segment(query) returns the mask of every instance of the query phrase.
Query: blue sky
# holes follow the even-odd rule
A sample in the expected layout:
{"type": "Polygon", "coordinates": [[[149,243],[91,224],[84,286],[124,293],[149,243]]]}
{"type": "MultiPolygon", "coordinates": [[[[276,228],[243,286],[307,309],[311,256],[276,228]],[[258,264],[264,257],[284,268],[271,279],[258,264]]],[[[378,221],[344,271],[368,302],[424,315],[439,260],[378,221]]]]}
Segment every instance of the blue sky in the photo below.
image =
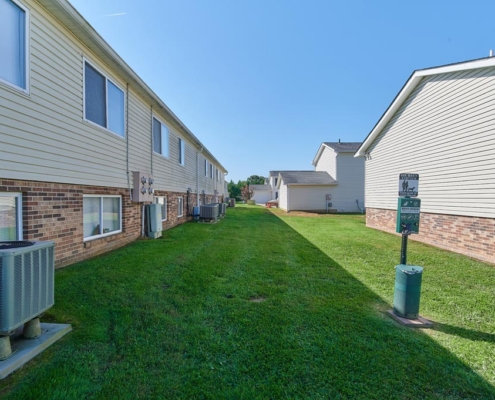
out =
{"type": "Polygon", "coordinates": [[[243,180],[253,174],[266,176],[269,170],[312,169],[311,163],[322,141],[363,141],[414,70],[488,56],[490,48],[495,50],[495,1],[426,1],[404,2],[395,1],[253,0],[197,0],[179,1],[157,0],[70,0],[77,10],[172,110],[215,156],[229,172],[227,180],[243,180]]]}

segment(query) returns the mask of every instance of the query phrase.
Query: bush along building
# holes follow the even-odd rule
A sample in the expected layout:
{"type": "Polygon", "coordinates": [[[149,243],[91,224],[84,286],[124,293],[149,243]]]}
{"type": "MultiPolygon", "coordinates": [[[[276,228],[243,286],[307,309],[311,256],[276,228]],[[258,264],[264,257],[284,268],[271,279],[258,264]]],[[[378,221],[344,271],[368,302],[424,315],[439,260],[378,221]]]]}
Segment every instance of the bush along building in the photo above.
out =
{"type": "Polygon", "coordinates": [[[200,141],[99,35],[66,0],[0,0],[0,36],[3,42],[0,55],[0,240],[55,241],[55,266],[61,267],[119,247],[138,238],[143,232],[144,204],[157,203],[161,212],[162,228],[167,229],[192,219],[192,206],[219,201],[225,194],[225,169],[200,141]]]}

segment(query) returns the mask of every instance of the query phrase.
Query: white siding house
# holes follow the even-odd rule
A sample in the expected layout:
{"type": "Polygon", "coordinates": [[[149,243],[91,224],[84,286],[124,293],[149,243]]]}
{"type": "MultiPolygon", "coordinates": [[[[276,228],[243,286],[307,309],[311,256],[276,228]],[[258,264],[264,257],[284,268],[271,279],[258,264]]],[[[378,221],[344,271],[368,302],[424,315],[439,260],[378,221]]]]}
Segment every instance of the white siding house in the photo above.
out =
{"type": "Polygon", "coordinates": [[[0,210],[0,239],[55,240],[56,266],[62,266],[119,247],[140,236],[141,230],[141,204],[130,201],[134,170],[154,176],[155,201],[161,204],[168,217],[162,222],[165,229],[190,219],[189,210],[181,209],[198,203],[202,194],[213,200],[225,194],[225,169],[200,141],[99,35],[66,0],[0,0],[0,164],[0,204],[10,204],[0,210]],[[213,174],[205,176],[202,166],[206,159],[212,167],[213,174]],[[106,216],[109,211],[115,219],[107,226],[106,216]]]}
{"type": "Polygon", "coordinates": [[[398,182],[399,173],[418,173],[420,177],[419,184],[419,197],[422,201],[420,231],[419,235],[413,235],[415,239],[490,262],[495,262],[495,110],[495,57],[415,71],[358,150],[356,157],[366,158],[366,205],[368,226],[394,232],[398,182]]]}
{"type": "Polygon", "coordinates": [[[316,171],[325,171],[336,180],[337,184],[330,192],[332,206],[329,208],[339,212],[362,212],[364,208],[364,159],[354,158],[354,154],[361,144],[356,142],[324,142],[321,145],[313,161],[314,166],[316,171]]]}
{"type": "Polygon", "coordinates": [[[325,142],[321,144],[313,161],[315,171],[278,171],[278,181],[277,186],[280,192],[279,208],[289,211],[348,212],[364,212],[364,160],[352,157],[362,143],[340,142],[325,142]]]}
{"type": "Polygon", "coordinates": [[[273,194],[272,186],[267,184],[265,185],[258,184],[256,185],[251,185],[250,184],[249,189],[253,191],[253,195],[251,199],[252,200],[254,200],[256,204],[264,204],[271,200],[272,200],[272,192],[273,194]]]}

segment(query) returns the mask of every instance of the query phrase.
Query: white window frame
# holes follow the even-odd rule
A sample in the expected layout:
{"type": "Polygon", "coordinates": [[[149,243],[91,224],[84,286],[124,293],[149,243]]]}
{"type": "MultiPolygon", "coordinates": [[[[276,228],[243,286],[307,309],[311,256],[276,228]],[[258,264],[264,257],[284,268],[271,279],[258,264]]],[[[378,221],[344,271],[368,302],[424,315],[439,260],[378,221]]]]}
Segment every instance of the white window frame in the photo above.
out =
{"type": "Polygon", "coordinates": [[[161,206],[163,205],[165,210],[165,217],[162,212],[162,221],[167,221],[168,213],[168,209],[167,196],[156,196],[154,197],[155,201],[155,204],[159,204],[161,206]],[[163,199],[163,203],[164,204],[158,202],[159,199],[163,199]]]}
{"type": "Polygon", "coordinates": [[[23,204],[22,197],[22,193],[8,192],[0,192],[0,197],[12,197],[16,199],[16,240],[23,240],[23,219],[22,210],[23,204]]]}
{"type": "Polygon", "coordinates": [[[183,198],[182,196],[178,196],[178,203],[177,201],[178,207],[177,216],[178,218],[183,217],[184,210],[183,203],[183,198]]]}
{"type": "Polygon", "coordinates": [[[108,74],[106,73],[95,64],[85,57],[83,57],[83,120],[93,126],[97,127],[113,134],[122,139],[126,139],[126,117],[127,111],[126,107],[127,101],[127,94],[123,87],[110,78],[108,74]],[[115,86],[124,93],[123,101],[123,106],[124,112],[123,117],[124,121],[123,128],[123,136],[111,130],[107,127],[98,124],[86,118],[86,84],[85,86],[86,78],[86,70],[85,66],[86,62],[88,64],[105,78],[106,87],[105,90],[106,97],[105,100],[105,106],[107,125],[109,120],[108,115],[108,85],[107,81],[111,82],[115,86]]]}
{"type": "MultiPolygon", "coordinates": [[[[169,159],[170,151],[170,129],[167,124],[164,123],[160,118],[153,114],[152,119],[152,138],[153,150],[154,154],[158,154],[167,159],[169,159]],[[164,127],[167,131],[166,139],[167,143],[167,153],[166,155],[160,152],[160,153],[156,152],[154,148],[154,134],[153,129],[154,125],[153,123],[153,119],[157,120],[161,125],[161,129],[162,128],[164,127]]],[[[162,151],[163,149],[163,131],[161,131],[162,151]]]]}
{"type": "MultiPolygon", "coordinates": [[[[122,233],[122,222],[123,217],[122,212],[122,196],[118,195],[105,195],[87,194],[83,194],[83,200],[85,197],[100,198],[100,206],[99,225],[102,226],[102,222],[103,198],[120,198],[119,207],[119,230],[101,234],[84,237],[83,240],[85,242],[117,234],[122,233]]],[[[84,205],[83,207],[83,220],[84,218],[84,205]]],[[[83,233],[84,236],[84,230],[83,233]]]]}
{"type": "Polygon", "coordinates": [[[208,177],[208,168],[209,168],[208,166],[209,164],[207,159],[205,159],[205,177],[208,177]]]}
{"type": "Polygon", "coordinates": [[[25,13],[25,52],[24,56],[25,62],[25,80],[26,88],[23,88],[9,81],[0,78],[0,82],[10,87],[20,91],[26,94],[29,94],[30,82],[30,15],[29,10],[22,4],[16,0],[11,0],[15,5],[22,9],[25,13]]]}
{"type": "Polygon", "coordinates": [[[210,179],[213,179],[213,164],[210,163],[210,172],[209,170],[210,179]]]}
{"type": "Polygon", "coordinates": [[[179,153],[179,160],[178,158],[179,165],[184,166],[185,166],[185,152],[186,154],[185,148],[185,144],[186,146],[184,139],[183,139],[179,137],[178,140],[179,149],[178,147],[179,153]]]}

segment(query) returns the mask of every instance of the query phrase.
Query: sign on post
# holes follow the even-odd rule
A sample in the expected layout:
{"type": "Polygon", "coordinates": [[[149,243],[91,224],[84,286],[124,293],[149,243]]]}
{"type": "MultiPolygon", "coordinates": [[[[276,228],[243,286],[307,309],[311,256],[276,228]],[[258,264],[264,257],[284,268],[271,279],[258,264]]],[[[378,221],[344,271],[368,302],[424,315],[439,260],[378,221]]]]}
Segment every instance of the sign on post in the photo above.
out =
{"type": "Polygon", "coordinates": [[[397,213],[396,228],[396,232],[399,233],[406,231],[410,233],[419,233],[420,209],[421,203],[421,199],[403,198],[399,198],[398,201],[397,213]]]}
{"type": "Polygon", "coordinates": [[[401,173],[399,177],[399,196],[404,197],[402,196],[409,197],[417,197],[418,195],[419,178],[419,174],[401,173]]]}

